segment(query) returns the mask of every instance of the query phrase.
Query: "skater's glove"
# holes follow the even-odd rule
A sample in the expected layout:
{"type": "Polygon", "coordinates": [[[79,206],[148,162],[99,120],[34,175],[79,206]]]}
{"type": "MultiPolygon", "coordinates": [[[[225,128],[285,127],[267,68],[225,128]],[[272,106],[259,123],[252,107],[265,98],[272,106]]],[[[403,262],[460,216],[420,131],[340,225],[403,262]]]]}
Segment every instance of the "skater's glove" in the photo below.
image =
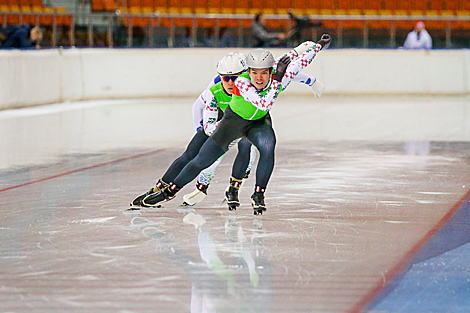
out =
{"type": "Polygon", "coordinates": [[[323,34],[319,42],[318,40],[318,42],[322,47],[322,49],[326,49],[330,46],[331,40],[331,36],[327,34],[323,34]]]}
{"type": "Polygon", "coordinates": [[[295,48],[293,49],[297,54],[297,56],[299,56],[305,52],[309,49],[313,47],[316,44],[312,41],[308,41],[304,42],[295,48]]]}
{"type": "Polygon", "coordinates": [[[277,65],[276,72],[274,79],[275,80],[279,82],[281,82],[282,78],[283,78],[287,68],[291,61],[289,56],[283,56],[279,61],[277,65]]]}
{"type": "Polygon", "coordinates": [[[318,78],[311,87],[315,96],[315,98],[323,96],[322,95],[322,93],[325,89],[325,85],[319,81],[318,82],[318,78]]]}
{"type": "Polygon", "coordinates": [[[207,123],[206,123],[204,127],[204,131],[207,136],[211,136],[215,130],[218,126],[220,122],[221,121],[217,121],[215,124],[207,123]]]}

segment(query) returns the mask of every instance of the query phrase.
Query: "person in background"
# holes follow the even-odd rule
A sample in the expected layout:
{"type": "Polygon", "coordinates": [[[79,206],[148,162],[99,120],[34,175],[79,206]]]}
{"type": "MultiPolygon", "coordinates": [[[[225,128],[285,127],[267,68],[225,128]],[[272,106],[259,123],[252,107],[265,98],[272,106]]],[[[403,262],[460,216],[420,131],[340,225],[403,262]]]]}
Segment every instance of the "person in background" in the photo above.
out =
{"type": "Polygon", "coordinates": [[[206,29],[204,36],[204,45],[207,47],[214,47],[215,45],[214,46],[215,41],[214,30],[212,27],[210,27],[206,29]]]}
{"type": "Polygon", "coordinates": [[[302,32],[307,29],[314,27],[322,27],[322,21],[311,21],[308,16],[296,16],[291,8],[288,13],[290,19],[294,24],[293,28],[289,32],[287,37],[288,39],[288,44],[293,46],[299,44],[302,40],[302,32]]]}
{"type": "Polygon", "coordinates": [[[2,30],[3,37],[0,37],[1,44],[0,48],[4,49],[15,48],[34,48],[39,49],[41,48],[40,43],[43,37],[43,33],[41,29],[37,26],[30,29],[30,25],[20,25],[22,26],[12,28],[12,27],[2,30]],[[1,38],[5,38],[3,40],[1,38]]]}
{"type": "Polygon", "coordinates": [[[414,30],[408,34],[404,44],[403,48],[408,49],[432,49],[432,39],[428,32],[426,31],[424,23],[422,21],[418,21],[415,26],[414,30]]]}
{"type": "Polygon", "coordinates": [[[250,27],[251,27],[251,31],[253,36],[255,40],[255,47],[262,47],[279,46],[284,42],[287,37],[287,33],[269,33],[266,29],[266,22],[263,13],[256,14],[253,22],[250,27]]]}
{"type": "Polygon", "coordinates": [[[182,45],[183,47],[187,47],[194,48],[194,43],[192,39],[191,28],[189,27],[185,27],[184,31],[184,35],[182,45]]]}
{"type": "Polygon", "coordinates": [[[233,34],[233,29],[228,28],[224,27],[225,28],[221,28],[220,33],[220,47],[235,47],[238,45],[237,44],[234,33],[233,34]]]}

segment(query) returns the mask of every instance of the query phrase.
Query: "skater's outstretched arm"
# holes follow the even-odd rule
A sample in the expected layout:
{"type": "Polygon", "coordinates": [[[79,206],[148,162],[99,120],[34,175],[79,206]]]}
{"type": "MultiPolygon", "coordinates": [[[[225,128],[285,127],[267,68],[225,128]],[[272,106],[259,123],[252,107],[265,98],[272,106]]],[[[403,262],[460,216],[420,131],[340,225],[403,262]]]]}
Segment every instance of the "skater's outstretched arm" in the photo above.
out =
{"type": "Polygon", "coordinates": [[[287,87],[293,79],[295,77],[299,74],[301,70],[308,66],[313,60],[319,51],[329,46],[331,39],[330,35],[324,34],[319,42],[315,44],[310,48],[309,48],[297,58],[289,64],[285,73],[281,81],[281,85],[283,89],[287,88],[287,87]]]}
{"type": "Polygon", "coordinates": [[[218,102],[213,93],[209,90],[206,95],[206,103],[203,114],[203,125],[204,131],[209,137],[214,132],[218,125],[219,124],[218,119],[218,114],[219,109],[218,102]]]}
{"type": "Polygon", "coordinates": [[[301,71],[294,77],[293,81],[295,82],[299,82],[307,85],[311,87],[313,93],[314,93],[315,97],[321,97],[322,93],[325,89],[325,87],[323,83],[319,81],[314,77],[307,74],[301,71]]]}
{"type": "Polygon", "coordinates": [[[198,131],[203,125],[203,112],[205,108],[206,104],[206,94],[212,86],[213,86],[221,80],[220,76],[216,76],[208,85],[206,88],[199,96],[192,106],[193,122],[196,131],[198,131]]]}
{"type": "Polygon", "coordinates": [[[193,124],[195,128],[196,132],[197,131],[203,126],[203,113],[205,106],[205,95],[204,97],[205,90],[204,92],[200,94],[200,95],[194,103],[192,107],[193,124]]]}
{"type": "Polygon", "coordinates": [[[316,44],[311,48],[309,49],[291,63],[289,55],[278,61],[276,72],[269,86],[263,90],[259,90],[252,85],[250,80],[246,77],[239,77],[235,83],[234,94],[242,97],[258,109],[264,111],[269,111],[281,91],[286,88],[299,72],[308,65],[309,65],[318,52],[322,49],[322,44],[316,44]]]}
{"type": "MultiPolygon", "coordinates": [[[[315,97],[321,97],[322,93],[325,88],[323,84],[319,82],[315,85],[318,80],[314,77],[300,71],[293,79],[293,81],[305,84],[312,88],[313,94],[314,92],[315,97]]],[[[290,51],[282,55],[276,59],[274,65],[273,70],[275,70],[280,59],[285,56],[289,57],[291,61],[295,60],[298,56],[302,54],[315,45],[315,43],[311,41],[306,41],[290,51]]]]}
{"type": "Polygon", "coordinates": [[[312,41],[306,41],[301,44],[295,48],[294,48],[288,52],[282,55],[276,59],[274,64],[273,69],[276,69],[278,63],[280,59],[281,59],[285,56],[288,56],[290,59],[292,61],[306,51],[315,45],[316,44],[312,41]]]}
{"type": "MultiPolygon", "coordinates": [[[[311,41],[306,41],[301,44],[297,47],[282,55],[276,59],[274,63],[273,70],[276,70],[279,60],[286,56],[288,56],[289,57],[291,61],[295,60],[297,57],[315,45],[315,43],[311,41]]],[[[315,82],[316,78],[304,73],[299,73],[299,76],[294,77],[293,81],[305,84],[311,87],[315,82]]]]}

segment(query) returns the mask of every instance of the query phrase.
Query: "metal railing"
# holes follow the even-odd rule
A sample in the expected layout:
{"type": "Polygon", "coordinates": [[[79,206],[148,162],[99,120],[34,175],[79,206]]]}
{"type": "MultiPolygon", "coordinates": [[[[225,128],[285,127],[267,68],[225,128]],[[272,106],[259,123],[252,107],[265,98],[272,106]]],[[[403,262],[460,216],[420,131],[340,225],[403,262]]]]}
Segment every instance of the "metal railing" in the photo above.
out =
{"type": "Polygon", "coordinates": [[[44,26],[44,23],[40,23],[40,19],[43,17],[47,18],[48,17],[52,17],[52,22],[50,26],[52,27],[52,40],[51,45],[56,48],[57,40],[57,35],[58,21],[57,23],[59,17],[70,18],[69,33],[70,46],[75,46],[75,33],[76,19],[75,15],[71,14],[55,12],[20,12],[14,11],[10,12],[6,11],[4,12],[0,12],[0,15],[3,16],[3,20],[2,27],[6,28],[8,24],[8,16],[14,17],[17,16],[19,21],[19,25],[23,24],[23,21],[28,17],[33,16],[35,20],[35,26],[44,26]]]}
{"type": "MultiPolygon", "coordinates": [[[[175,47],[175,19],[189,19],[191,23],[191,43],[195,47],[199,19],[214,20],[214,47],[219,47],[220,21],[225,19],[238,20],[237,35],[237,46],[243,46],[246,41],[243,20],[253,20],[253,14],[189,14],[161,13],[157,12],[148,14],[124,13],[118,11],[114,13],[82,13],[72,14],[53,12],[55,13],[29,12],[0,12],[3,17],[3,26],[7,26],[7,16],[19,16],[19,23],[21,24],[25,16],[35,16],[36,25],[42,26],[39,18],[52,16],[52,25],[51,47],[57,47],[57,38],[58,18],[62,16],[70,19],[66,26],[69,27],[69,40],[70,46],[76,46],[75,33],[78,17],[82,22],[79,26],[87,28],[88,47],[94,47],[94,27],[98,22],[102,25],[105,20],[106,34],[106,44],[109,48],[114,46],[113,37],[115,25],[125,25],[127,32],[127,47],[133,47],[133,19],[144,18],[149,21],[146,26],[148,37],[148,47],[154,47],[154,27],[161,27],[161,18],[169,19],[167,47],[175,47]]],[[[470,16],[444,16],[392,15],[309,15],[310,20],[321,21],[336,21],[335,40],[336,47],[343,47],[343,21],[362,21],[364,25],[362,31],[363,48],[368,48],[370,29],[369,25],[371,21],[390,21],[389,36],[389,47],[396,47],[396,31],[395,22],[400,21],[440,21],[445,22],[445,48],[451,48],[452,29],[451,22],[461,21],[470,23],[470,16]]],[[[287,15],[272,15],[266,14],[265,19],[270,20],[289,20],[287,15]]],[[[314,30],[311,37],[316,39],[317,35],[314,30]]]]}

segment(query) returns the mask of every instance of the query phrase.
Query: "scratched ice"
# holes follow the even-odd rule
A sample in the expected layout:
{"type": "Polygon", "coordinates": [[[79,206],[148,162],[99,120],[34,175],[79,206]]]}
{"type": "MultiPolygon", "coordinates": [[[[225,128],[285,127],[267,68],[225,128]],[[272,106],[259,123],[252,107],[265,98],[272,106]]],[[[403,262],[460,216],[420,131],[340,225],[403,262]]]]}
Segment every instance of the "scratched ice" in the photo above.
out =
{"type": "Polygon", "coordinates": [[[461,221],[470,220],[459,208],[469,194],[468,152],[470,147],[469,117],[461,112],[470,112],[468,97],[330,97],[286,97],[279,98],[272,111],[273,124],[277,135],[276,165],[266,193],[267,213],[261,218],[253,218],[250,200],[256,174],[254,170],[240,193],[242,206],[231,214],[222,202],[236,151],[229,151],[208,191],[208,197],[194,208],[180,207],[182,195],[193,190],[193,183],[184,188],[175,199],[160,208],[130,212],[125,210],[134,196],[148,189],[182,151],[193,134],[191,119],[191,99],[102,100],[83,103],[75,107],[57,105],[13,112],[0,112],[0,210],[0,312],[359,312],[364,309],[395,309],[387,305],[405,299],[412,309],[429,296],[421,291],[414,299],[417,283],[426,284],[433,293],[433,301],[425,307],[428,311],[445,312],[455,299],[462,311],[470,311],[464,287],[468,279],[468,224],[461,221]],[[446,239],[441,241],[430,235],[445,229],[450,216],[461,216],[446,239]],[[407,263],[427,242],[433,256],[411,264],[407,263]],[[387,283],[403,277],[403,284],[390,293],[387,283]],[[437,260],[443,247],[450,249],[437,260]],[[451,296],[454,290],[464,297],[451,296]]]}

